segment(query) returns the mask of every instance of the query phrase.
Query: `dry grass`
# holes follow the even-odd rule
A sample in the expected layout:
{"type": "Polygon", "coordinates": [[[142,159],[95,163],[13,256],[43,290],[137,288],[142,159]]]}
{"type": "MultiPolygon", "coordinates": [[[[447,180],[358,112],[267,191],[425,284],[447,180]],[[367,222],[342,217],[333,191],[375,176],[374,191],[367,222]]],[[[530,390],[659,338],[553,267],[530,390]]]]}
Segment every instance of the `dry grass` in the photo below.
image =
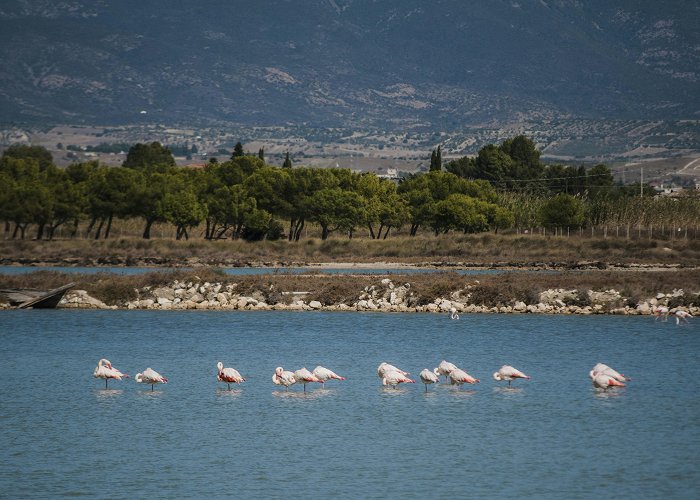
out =
{"type": "Polygon", "coordinates": [[[280,265],[295,265],[324,262],[460,263],[470,265],[529,265],[545,263],[562,267],[581,261],[600,261],[610,264],[628,264],[632,263],[695,266],[700,266],[700,240],[686,239],[662,240],[611,238],[562,237],[533,235],[499,235],[486,233],[475,235],[450,234],[437,236],[421,235],[415,237],[399,236],[381,240],[336,237],[323,241],[312,237],[298,242],[279,241],[249,242],[228,240],[212,241],[197,239],[190,240],[123,238],[95,241],[78,239],[52,241],[0,240],[0,263],[43,263],[64,265],[148,265],[189,266],[200,264],[211,266],[280,265]]]}

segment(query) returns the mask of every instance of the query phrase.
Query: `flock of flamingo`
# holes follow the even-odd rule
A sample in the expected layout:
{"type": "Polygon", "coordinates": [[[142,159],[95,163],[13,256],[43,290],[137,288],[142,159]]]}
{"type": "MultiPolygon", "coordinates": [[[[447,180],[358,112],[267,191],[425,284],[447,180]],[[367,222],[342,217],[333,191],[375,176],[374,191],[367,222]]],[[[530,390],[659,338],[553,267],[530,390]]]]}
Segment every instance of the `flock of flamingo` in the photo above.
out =
{"type": "MultiPolygon", "coordinates": [[[[321,383],[324,388],[327,380],[345,380],[345,378],[322,366],[317,366],[312,372],[305,367],[293,372],[285,370],[281,367],[276,368],[272,378],[273,384],[283,386],[287,389],[294,384],[302,384],[305,393],[307,383],[321,383]]],[[[452,363],[444,360],[432,371],[427,368],[418,373],[427,393],[429,385],[439,383],[440,376],[444,376],[446,382],[452,385],[475,384],[480,381],[452,363]]],[[[614,387],[624,387],[629,378],[603,363],[597,363],[589,373],[594,387],[605,390],[614,387]]],[[[415,383],[415,380],[408,377],[409,373],[383,361],[376,370],[383,386],[395,387],[403,383],[415,383]]],[[[102,358],[93,372],[93,377],[105,379],[105,390],[110,379],[119,380],[130,377],[113,366],[109,360],[102,358]]],[[[226,383],[230,391],[232,384],[240,384],[246,380],[236,369],[224,366],[222,362],[217,362],[217,381],[226,383]]],[[[492,377],[497,381],[507,381],[509,386],[515,380],[532,378],[512,366],[504,365],[492,377]]],[[[152,392],[155,385],[167,383],[168,379],[149,367],[135,376],[135,381],[139,383],[150,384],[152,392]]]]}

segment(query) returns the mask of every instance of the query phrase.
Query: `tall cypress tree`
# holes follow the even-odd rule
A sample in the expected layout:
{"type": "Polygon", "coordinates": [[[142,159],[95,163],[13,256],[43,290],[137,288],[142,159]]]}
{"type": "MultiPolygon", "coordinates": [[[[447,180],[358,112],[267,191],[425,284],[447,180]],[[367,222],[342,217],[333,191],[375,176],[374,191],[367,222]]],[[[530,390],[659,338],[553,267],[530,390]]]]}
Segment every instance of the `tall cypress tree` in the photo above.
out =
{"type": "Polygon", "coordinates": [[[442,166],[441,153],[441,146],[438,146],[438,148],[433,150],[431,154],[430,171],[440,171],[442,166]]]}
{"type": "Polygon", "coordinates": [[[284,168],[292,168],[292,162],[289,155],[289,152],[287,152],[286,155],[284,162],[282,166],[284,168]]]}
{"type": "Polygon", "coordinates": [[[264,148],[260,148],[258,154],[258,158],[264,161],[264,148]]]}

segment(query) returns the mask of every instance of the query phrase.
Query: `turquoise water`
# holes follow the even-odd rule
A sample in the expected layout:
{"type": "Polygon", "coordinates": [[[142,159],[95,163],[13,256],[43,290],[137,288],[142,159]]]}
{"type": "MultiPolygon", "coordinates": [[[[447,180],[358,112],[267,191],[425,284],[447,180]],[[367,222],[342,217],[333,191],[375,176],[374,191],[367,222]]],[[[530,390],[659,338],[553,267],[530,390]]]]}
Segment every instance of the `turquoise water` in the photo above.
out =
{"type": "Polygon", "coordinates": [[[700,396],[696,383],[700,375],[700,320],[682,327],[644,317],[584,317],[517,315],[464,315],[456,322],[444,315],[335,313],[15,310],[0,312],[0,497],[182,498],[186,497],[339,498],[491,498],[508,496],[530,498],[697,498],[700,488],[700,396]],[[385,360],[415,374],[447,358],[481,380],[481,384],[457,389],[443,385],[425,391],[420,383],[389,389],[381,387],[375,367],[385,360]],[[313,369],[319,363],[347,377],[345,382],[329,381],[326,389],[293,387],[285,392],[270,382],[276,366],[313,369]],[[153,392],[131,380],[110,382],[109,390],[91,374],[101,356],[131,375],[150,366],[171,380],[153,392]],[[594,391],[586,374],[600,360],[634,378],[626,388],[606,393],[594,391]],[[215,379],[217,360],[238,369],[249,381],[231,392],[215,379]],[[503,363],[512,364],[533,378],[516,382],[510,391],[490,376],[503,363]]]}

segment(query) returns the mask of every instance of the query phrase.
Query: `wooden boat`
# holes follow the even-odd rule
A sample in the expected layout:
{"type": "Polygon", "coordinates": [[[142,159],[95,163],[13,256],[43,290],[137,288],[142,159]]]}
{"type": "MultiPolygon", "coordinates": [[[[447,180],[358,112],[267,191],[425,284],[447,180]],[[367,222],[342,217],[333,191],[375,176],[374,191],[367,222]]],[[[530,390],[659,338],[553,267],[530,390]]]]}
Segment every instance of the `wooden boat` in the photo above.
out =
{"type": "Polygon", "coordinates": [[[30,308],[55,308],[67,291],[75,285],[75,283],[70,283],[48,291],[28,289],[0,289],[0,295],[4,295],[11,306],[21,309],[30,308]]]}

